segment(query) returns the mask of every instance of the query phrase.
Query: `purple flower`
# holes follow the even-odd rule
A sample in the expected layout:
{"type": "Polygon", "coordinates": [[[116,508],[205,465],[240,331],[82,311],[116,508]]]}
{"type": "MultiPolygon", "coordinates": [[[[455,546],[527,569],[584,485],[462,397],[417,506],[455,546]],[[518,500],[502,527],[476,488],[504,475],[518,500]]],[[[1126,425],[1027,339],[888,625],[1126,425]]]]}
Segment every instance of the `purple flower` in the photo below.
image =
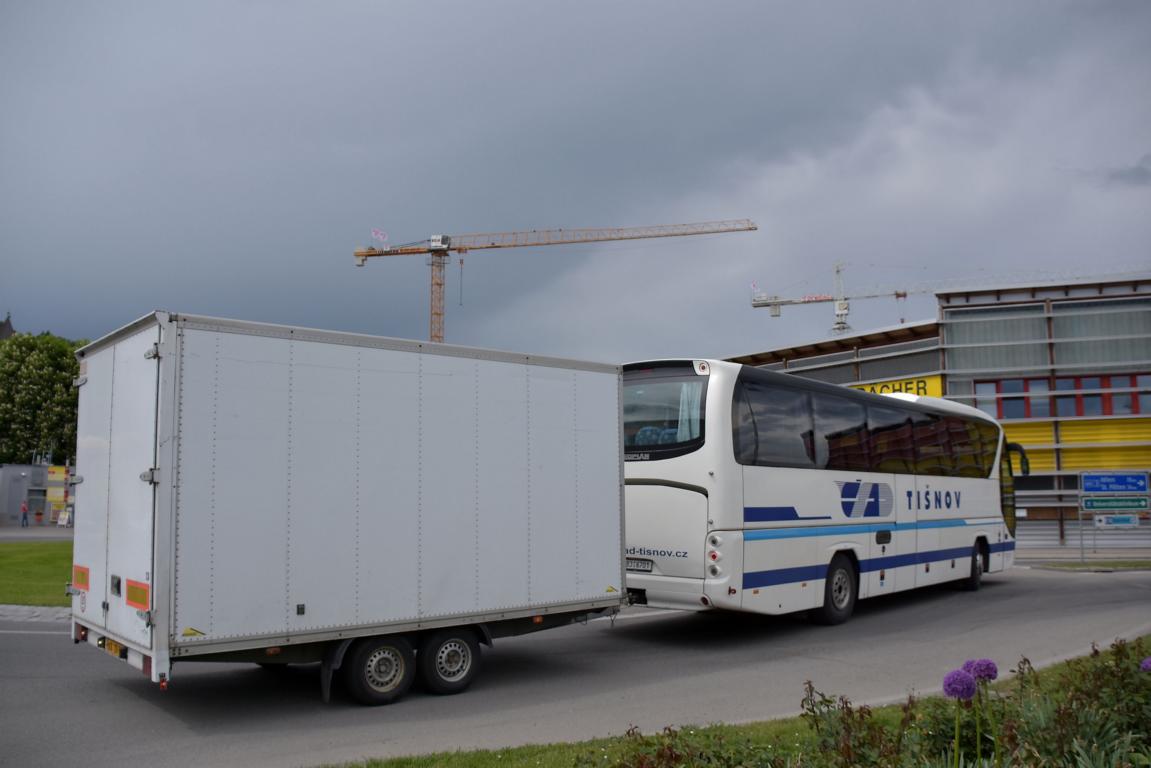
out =
{"type": "Polygon", "coordinates": [[[943,690],[946,696],[963,701],[969,701],[974,697],[976,690],[976,680],[970,673],[962,669],[957,669],[947,674],[944,679],[943,690]]]}
{"type": "Polygon", "coordinates": [[[1141,671],[1147,672],[1151,672],[1151,657],[1147,657],[1141,662],[1140,667],[1141,671]]]}
{"type": "Polygon", "coordinates": [[[989,681],[997,679],[998,675],[998,671],[997,666],[993,660],[989,659],[979,659],[971,662],[971,668],[967,669],[965,664],[965,670],[969,672],[977,681],[989,681]]]}

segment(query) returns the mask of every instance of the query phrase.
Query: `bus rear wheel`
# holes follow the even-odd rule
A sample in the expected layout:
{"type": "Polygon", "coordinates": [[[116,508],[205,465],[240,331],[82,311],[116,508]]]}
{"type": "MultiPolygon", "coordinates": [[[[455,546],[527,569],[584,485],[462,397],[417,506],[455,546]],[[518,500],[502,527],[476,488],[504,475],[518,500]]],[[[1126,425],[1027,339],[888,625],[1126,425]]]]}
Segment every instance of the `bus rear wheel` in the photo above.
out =
{"type": "Polygon", "coordinates": [[[817,624],[836,625],[844,622],[852,615],[858,594],[858,579],[854,568],[849,558],[842,554],[836,554],[829,565],[825,583],[824,603],[821,607],[812,611],[811,617],[817,624]]]}

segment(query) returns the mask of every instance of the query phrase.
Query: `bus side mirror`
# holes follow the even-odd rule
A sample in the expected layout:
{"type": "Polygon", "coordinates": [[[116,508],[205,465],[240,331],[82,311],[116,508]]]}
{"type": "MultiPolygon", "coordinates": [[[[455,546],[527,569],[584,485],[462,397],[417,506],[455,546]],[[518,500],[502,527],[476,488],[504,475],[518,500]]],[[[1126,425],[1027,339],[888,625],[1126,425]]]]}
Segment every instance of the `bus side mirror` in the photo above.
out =
{"type": "Polygon", "coordinates": [[[1020,472],[1021,476],[1026,476],[1030,474],[1029,460],[1022,445],[1015,443],[1006,443],[1005,448],[1009,454],[1017,454],[1019,463],[1020,472]]]}

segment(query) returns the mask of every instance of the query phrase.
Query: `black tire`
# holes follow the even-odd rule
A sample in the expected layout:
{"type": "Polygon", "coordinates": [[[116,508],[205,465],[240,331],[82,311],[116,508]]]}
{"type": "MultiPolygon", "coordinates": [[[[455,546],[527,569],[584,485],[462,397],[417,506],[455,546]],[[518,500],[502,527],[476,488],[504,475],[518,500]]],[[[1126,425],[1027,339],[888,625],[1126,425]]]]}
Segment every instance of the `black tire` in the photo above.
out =
{"type": "Polygon", "coordinates": [[[852,615],[858,595],[858,578],[851,560],[843,554],[836,554],[830,563],[825,582],[824,604],[810,613],[812,620],[819,624],[832,625],[843,623],[852,615]]]}
{"type": "Polygon", "coordinates": [[[467,629],[446,629],[430,633],[421,642],[417,662],[421,683],[428,692],[440,695],[448,695],[462,692],[469,686],[479,672],[481,657],[480,647],[474,633],[467,629]]]}
{"type": "Polygon", "coordinates": [[[973,548],[970,564],[970,568],[968,576],[961,581],[961,585],[964,590],[973,592],[977,591],[981,588],[983,569],[983,558],[980,543],[977,542],[973,548]]]}
{"type": "Polygon", "coordinates": [[[389,704],[401,698],[410,688],[416,672],[416,658],[411,644],[403,635],[363,638],[353,645],[341,666],[345,684],[350,695],[359,703],[370,706],[389,704]]]}

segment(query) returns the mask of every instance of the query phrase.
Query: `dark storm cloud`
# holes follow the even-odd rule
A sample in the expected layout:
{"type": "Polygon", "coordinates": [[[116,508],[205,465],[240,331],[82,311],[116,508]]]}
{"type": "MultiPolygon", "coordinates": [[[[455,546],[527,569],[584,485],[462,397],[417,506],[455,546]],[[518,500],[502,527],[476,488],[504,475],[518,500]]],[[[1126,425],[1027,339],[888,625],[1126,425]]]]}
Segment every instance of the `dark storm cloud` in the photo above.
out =
{"type": "Polygon", "coordinates": [[[1106,178],[1109,182],[1140,187],[1151,186],[1151,153],[1143,156],[1138,163],[1130,167],[1114,169],[1106,173],[1106,178]]]}
{"type": "Polygon", "coordinates": [[[848,258],[856,284],[898,281],[911,261],[916,281],[944,273],[956,251],[1000,254],[1010,242],[1017,260],[1043,262],[1049,240],[1018,237],[1018,231],[1049,231],[1050,240],[1098,251],[1097,227],[1108,227],[1108,258],[1125,261],[1148,237],[1131,212],[1141,201],[1104,199],[1071,187],[1045,195],[1038,167],[1119,167],[1145,150],[1147,110],[1130,98],[1148,78],[1148,53],[1139,34],[1151,17],[1142,3],[927,4],[641,3],[342,3],[52,4],[25,2],[0,7],[0,297],[20,329],[95,336],[155,307],[419,338],[427,335],[427,268],[419,257],[352,266],[351,251],[379,227],[396,243],[451,232],[662,223],[751,216],[762,226],[758,234],[468,255],[460,308],[457,271],[449,273],[448,340],[608,359],[649,354],[737,352],[787,335],[820,336],[828,321],[799,310],[779,332],[747,307],[748,281],[778,278],[789,288],[828,291],[832,261],[848,258]],[[1081,94],[1092,108],[1070,110],[1068,100],[1081,94]]]}

